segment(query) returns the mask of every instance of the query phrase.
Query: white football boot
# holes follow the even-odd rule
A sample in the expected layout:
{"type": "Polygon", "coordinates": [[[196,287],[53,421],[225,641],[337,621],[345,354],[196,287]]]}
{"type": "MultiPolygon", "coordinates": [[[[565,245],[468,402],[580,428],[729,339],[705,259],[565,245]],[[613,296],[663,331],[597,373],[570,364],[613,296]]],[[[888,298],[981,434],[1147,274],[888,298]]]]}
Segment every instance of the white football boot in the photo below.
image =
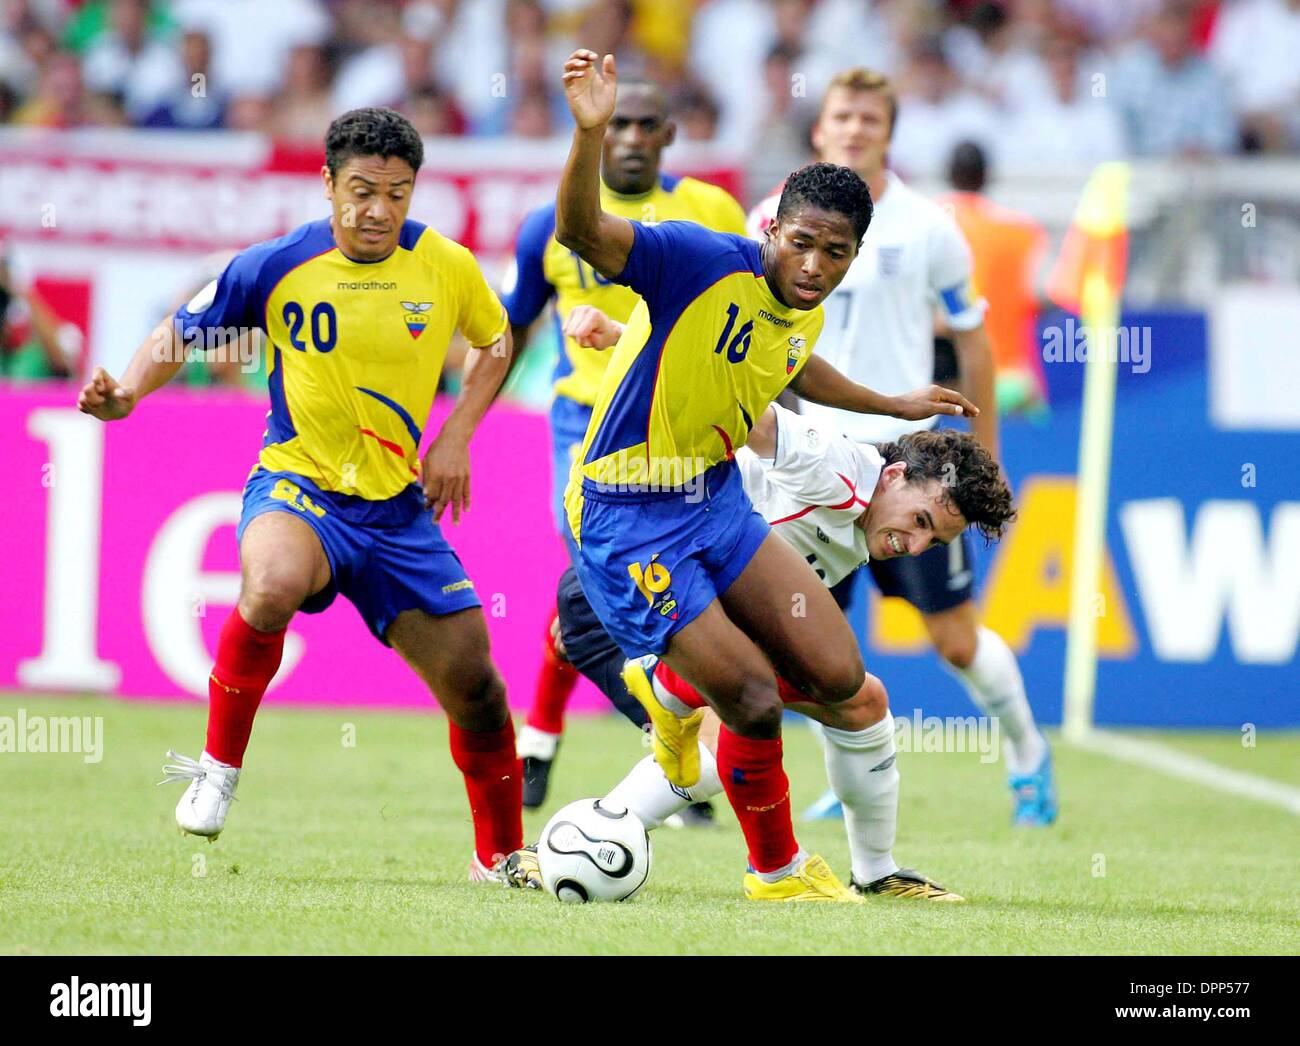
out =
{"type": "Polygon", "coordinates": [[[158,784],[188,780],[189,784],[177,805],[175,813],[177,824],[185,832],[214,840],[223,829],[230,805],[234,798],[241,769],[216,760],[205,751],[198,762],[169,750],[168,758],[176,761],[164,766],[164,780],[158,784]]]}
{"type": "Polygon", "coordinates": [[[508,886],[511,884],[504,871],[504,858],[489,868],[482,863],[475,852],[471,858],[468,871],[468,881],[474,883],[489,883],[508,886]]]}

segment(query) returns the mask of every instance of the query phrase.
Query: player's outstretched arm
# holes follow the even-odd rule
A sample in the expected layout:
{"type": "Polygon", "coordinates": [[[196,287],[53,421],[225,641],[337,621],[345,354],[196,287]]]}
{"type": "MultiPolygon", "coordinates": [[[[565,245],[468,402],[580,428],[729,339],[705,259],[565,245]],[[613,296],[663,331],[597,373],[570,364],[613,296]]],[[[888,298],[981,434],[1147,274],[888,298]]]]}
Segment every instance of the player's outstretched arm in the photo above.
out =
{"type": "Polygon", "coordinates": [[[103,367],[96,367],[91,379],[82,389],[78,398],[78,410],[105,421],[122,419],[131,413],[139,399],[160,387],[175,375],[183,363],[183,353],[178,350],[176,331],[170,315],[155,328],[133,356],[120,382],[116,381],[103,367]]]}
{"type": "Polygon", "coordinates": [[[599,195],[599,177],[602,149],[606,126],[614,111],[616,86],[615,62],[612,55],[606,55],[598,69],[598,56],[590,50],[579,49],[565,62],[563,80],[567,100],[577,126],[557,195],[555,235],[558,242],[577,253],[603,275],[610,278],[618,276],[625,268],[634,240],[633,227],[628,220],[609,214],[601,209],[599,195]]]}
{"type": "Polygon", "coordinates": [[[815,403],[861,413],[886,415],[908,420],[920,420],[941,414],[979,416],[979,409],[959,393],[936,385],[932,385],[898,396],[886,396],[850,380],[823,359],[814,354],[789,386],[803,398],[815,403]]]}
{"type": "Polygon", "coordinates": [[[511,333],[508,325],[499,340],[486,347],[469,349],[462,375],[462,387],[456,405],[445,421],[422,461],[422,482],[427,506],[433,508],[435,520],[440,520],[447,507],[451,506],[453,522],[459,524],[461,511],[467,511],[470,503],[470,477],[469,442],[510,369],[513,350],[511,333]]]}

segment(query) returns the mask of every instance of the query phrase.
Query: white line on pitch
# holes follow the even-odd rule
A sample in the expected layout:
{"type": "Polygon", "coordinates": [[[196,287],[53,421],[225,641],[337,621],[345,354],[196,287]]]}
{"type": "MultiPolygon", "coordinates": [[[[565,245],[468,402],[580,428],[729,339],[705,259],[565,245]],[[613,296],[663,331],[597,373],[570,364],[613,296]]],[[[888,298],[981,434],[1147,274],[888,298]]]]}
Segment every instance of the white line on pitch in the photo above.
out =
{"type": "Polygon", "coordinates": [[[1265,778],[1226,768],[1204,759],[1172,749],[1160,743],[1093,729],[1072,741],[1075,746],[1161,771],[1171,776],[1187,780],[1225,792],[1280,806],[1293,814],[1300,815],[1300,789],[1265,778]]]}

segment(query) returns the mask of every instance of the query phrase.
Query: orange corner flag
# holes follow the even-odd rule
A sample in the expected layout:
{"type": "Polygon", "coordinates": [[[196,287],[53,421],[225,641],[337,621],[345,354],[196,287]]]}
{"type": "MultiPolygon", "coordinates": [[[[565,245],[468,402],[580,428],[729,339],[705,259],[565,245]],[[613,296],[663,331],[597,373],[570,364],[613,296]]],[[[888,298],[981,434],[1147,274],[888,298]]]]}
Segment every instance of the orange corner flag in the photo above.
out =
{"type": "Polygon", "coordinates": [[[1099,165],[1086,184],[1047,284],[1047,296],[1061,307],[1077,314],[1117,311],[1126,275],[1127,251],[1127,208],[1130,171],[1127,164],[1116,162],[1099,165]]]}

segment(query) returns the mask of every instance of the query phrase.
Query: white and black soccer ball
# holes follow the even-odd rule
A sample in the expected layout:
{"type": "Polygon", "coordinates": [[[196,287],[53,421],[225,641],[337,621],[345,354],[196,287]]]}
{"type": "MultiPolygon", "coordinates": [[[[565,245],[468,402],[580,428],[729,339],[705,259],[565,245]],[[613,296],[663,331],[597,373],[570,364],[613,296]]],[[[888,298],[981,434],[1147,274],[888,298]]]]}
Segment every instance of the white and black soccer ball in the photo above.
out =
{"type": "Polygon", "coordinates": [[[635,814],[620,806],[606,805],[600,799],[584,799],[566,805],[552,817],[543,830],[537,848],[538,863],[545,890],[560,901],[577,903],[626,900],[637,893],[647,880],[651,863],[651,844],[644,825],[635,814]]]}

